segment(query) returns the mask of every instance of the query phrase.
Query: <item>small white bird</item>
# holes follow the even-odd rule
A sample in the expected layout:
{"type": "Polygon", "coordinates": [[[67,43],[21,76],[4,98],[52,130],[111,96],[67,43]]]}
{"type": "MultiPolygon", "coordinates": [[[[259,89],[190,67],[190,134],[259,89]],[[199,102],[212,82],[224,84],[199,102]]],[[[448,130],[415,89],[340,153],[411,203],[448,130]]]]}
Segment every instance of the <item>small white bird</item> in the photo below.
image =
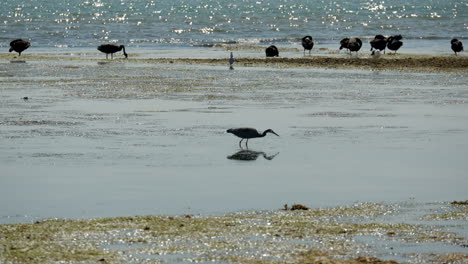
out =
{"type": "Polygon", "coordinates": [[[232,71],[234,68],[233,69],[233,65],[235,61],[235,60],[233,56],[233,54],[231,51],[229,60],[230,68],[232,71]]]}
{"type": "Polygon", "coordinates": [[[371,54],[371,56],[373,59],[377,59],[381,56],[381,52],[378,50],[373,50],[371,54]]]}

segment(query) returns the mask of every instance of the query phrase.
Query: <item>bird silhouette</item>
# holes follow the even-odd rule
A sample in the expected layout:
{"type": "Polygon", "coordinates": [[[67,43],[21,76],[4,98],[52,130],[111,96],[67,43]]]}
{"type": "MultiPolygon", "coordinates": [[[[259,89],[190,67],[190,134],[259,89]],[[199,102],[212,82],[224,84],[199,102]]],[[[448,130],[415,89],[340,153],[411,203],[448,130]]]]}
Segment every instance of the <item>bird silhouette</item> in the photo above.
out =
{"type": "Polygon", "coordinates": [[[240,128],[233,128],[229,129],[225,132],[230,133],[231,133],[235,135],[240,138],[242,138],[239,143],[239,147],[242,148],[241,146],[241,142],[245,139],[247,139],[245,144],[248,149],[248,140],[252,138],[254,138],[265,137],[267,133],[271,133],[277,135],[275,136],[280,136],[271,129],[269,129],[265,130],[261,135],[255,128],[246,127],[242,127],[240,128]]]}
{"type": "Polygon", "coordinates": [[[266,52],[266,57],[277,57],[279,56],[279,52],[276,46],[272,45],[267,48],[266,47],[265,54],[266,52]]]}
{"type": "Polygon", "coordinates": [[[124,45],[121,45],[119,46],[115,44],[110,43],[108,44],[103,44],[99,46],[98,47],[97,49],[102,52],[106,54],[106,59],[108,59],[108,54],[111,54],[111,59],[113,59],[113,53],[123,50],[123,55],[124,53],[125,58],[128,58],[128,54],[126,53],[124,45]]]}
{"type": "Polygon", "coordinates": [[[462,42],[455,38],[451,40],[451,48],[455,53],[456,56],[458,54],[456,53],[463,51],[463,46],[462,42]]]}
{"type": "Polygon", "coordinates": [[[230,68],[231,70],[235,69],[233,67],[233,65],[235,61],[235,60],[233,56],[233,51],[232,53],[231,51],[229,60],[230,68]]]}
{"type": "Polygon", "coordinates": [[[340,41],[340,50],[344,48],[348,49],[350,53],[354,51],[355,52],[357,53],[361,48],[362,46],[362,41],[358,38],[345,38],[340,41]]]}
{"type": "Polygon", "coordinates": [[[370,49],[371,51],[376,50],[382,51],[383,50],[385,54],[385,51],[387,43],[387,39],[382,35],[376,35],[373,40],[370,41],[371,49],[370,49]]]}
{"type": "Polygon", "coordinates": [[[393,51],[395,51],[395,55],[397,51],[403,44],[402,40],[401,42],[402,36],[400,35],[394,35],[396,36],[391,36],[387,38],[387,48],[393,51]]]}
{"type": "Polygon", "coordinates": [[[14,51],[19,53],[19,56],[21,56],[21,53],[29,47],[30,47],[30,42],[22,39],[17,39],[10,42],[10,47],[9,52],[10,52],[14,51]]]}
{"type": "Polygon", "coordinates": [[[311,36],[306,36],[302,38],[302,45],[304,49],[304,57],[305,55],[305,51],[308,50],[309,50],[309,56],[311,53],[311,51],[314,45],[314,44],[313,40],[311,36]]]}

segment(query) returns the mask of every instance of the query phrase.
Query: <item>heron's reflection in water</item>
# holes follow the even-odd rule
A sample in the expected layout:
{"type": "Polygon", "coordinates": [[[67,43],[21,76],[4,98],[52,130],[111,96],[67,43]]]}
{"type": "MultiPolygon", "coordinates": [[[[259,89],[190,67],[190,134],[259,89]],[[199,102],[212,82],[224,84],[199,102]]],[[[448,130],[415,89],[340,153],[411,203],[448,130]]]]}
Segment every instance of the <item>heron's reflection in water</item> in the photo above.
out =
{"type": "Polygon", "coordinates": [[[257,159],[261,154],[265,159],[269,160],[273,160],[272,159],[279,154],[279,152],[276,152],[278,153],[272,155],[268,155],[264,152],[260,151],[256,151],[245,149],[243,149],[227,157],[228,159],[235,160],[239,160],[250,161],[257,160],[257,159]]]}

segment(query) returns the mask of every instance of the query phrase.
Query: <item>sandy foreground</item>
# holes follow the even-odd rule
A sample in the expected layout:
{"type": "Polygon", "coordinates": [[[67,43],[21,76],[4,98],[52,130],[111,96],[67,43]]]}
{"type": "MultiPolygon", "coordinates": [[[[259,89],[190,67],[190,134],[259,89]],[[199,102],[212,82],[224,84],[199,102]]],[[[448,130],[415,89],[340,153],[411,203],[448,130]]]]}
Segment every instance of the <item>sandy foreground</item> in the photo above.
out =
{"type": "Polygon", "coordinates": [[[80,220],[50,219],[28,224],[0,224],[0,263],[215,263],[341,263],[345,264],[364,263],[394,264],[401,263],[468,263],[468,238],[456,231],[465,230],[468,211],[466,202],[419,204],[410,202],[401,204],[384,204],[362,203],[344,207],[326,208],[307,208],[299,206],[273,211],[240,212],[217,216],[182,215],[162,216],[135,216],[80,220]]]}

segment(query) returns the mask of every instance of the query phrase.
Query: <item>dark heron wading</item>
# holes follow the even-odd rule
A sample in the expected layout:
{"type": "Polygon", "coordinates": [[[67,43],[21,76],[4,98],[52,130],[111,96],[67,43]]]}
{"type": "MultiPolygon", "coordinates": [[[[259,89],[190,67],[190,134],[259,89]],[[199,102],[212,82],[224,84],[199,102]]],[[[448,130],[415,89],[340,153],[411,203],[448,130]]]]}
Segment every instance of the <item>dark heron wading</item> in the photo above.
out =
{"type": "Polygon", "coordinates": [[[279,52],[276,46],[272,45],[267,48],[266,47],[265,54],[266,52],[266,57],[277,57],[279,56],[279,52]]]}
{"type": "Polygon", "coordinates": [[[277,135],[275,136],[280,136],[271,129],[269,129],[265,130],[261,135],[255,128],[245,127],[241,127],[243,128],[233,128],[229,129],[225,132],[230,133],[231,133],[237,136],[238,137],[242,138],[240,142],[239,141],[239,145],[242,149],[241,144],[241,143],[244,139],[248,139],[246,141],[246,147],[248,147],[248,140],[252,138],[254,138],[265,137],[267,133],[271,133],[277,135]]]}
{"type": "Polygon", "coordinates": [[[309,50],[309,56],[311,53],[311,51],[314,45],[314,44],[313,40],[311,36],[306,36],[302,38],[302,45],[304,49],[304,57],[305,55],[305,51],[308,50],[309,50]]]}
{"type": "Polygon", "coordinates": [[[113,53],[123,50],[123,55],[124,53],[125,58],[128,58],[128,54],[126,53],[124,45],[117,45],[113,44],[109,43],[111,44],[103,44],[99,46],[98,47],[97,49],[102,52],[105,53],[106,53],[106,59],[108,59],[108,54],[111,54],[111,59],[113,59],[113,53]]]}
{"type": "Polygon", "coordinates": [[[451,48],[455,53],[456,56],[458,54],[456,53],[463,51],[463,46],[462,42],[457,39],[456,40],[455,38],[451,40],[451,48]]]}
{"type": "Polygon", "coordinates": [[[17,39],[10,42],[10,47],[9,52],[15,51],[19,53],[19,56],[21,56],[21,52],[22,52],[28,48],[29,46],[30,48],[30,42],[27,41],[22,39],[17,39]]]}

